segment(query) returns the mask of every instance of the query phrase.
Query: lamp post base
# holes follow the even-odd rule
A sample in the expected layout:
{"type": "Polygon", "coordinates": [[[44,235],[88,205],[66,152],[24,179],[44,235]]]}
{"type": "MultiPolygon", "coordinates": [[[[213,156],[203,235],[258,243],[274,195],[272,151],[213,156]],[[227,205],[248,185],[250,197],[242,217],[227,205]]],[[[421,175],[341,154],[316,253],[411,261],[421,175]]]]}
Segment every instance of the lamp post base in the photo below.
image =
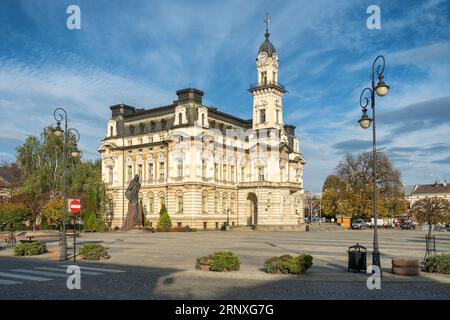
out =
{"type": "Polygon", "coordinates": [[[374,250],[372,253],[372,266],[378,266],[380,271],[380,274],[382,274],[381,263],[380,256],[380,252],[378,250],[374,250]]]}
{"type": "Polygon", "coordinates": [[[59,260],[62,261],[66,261],[67,259],[67,250],[66,239],[63,238],[61,242],[60,249],[60,255],[59,260]]]}

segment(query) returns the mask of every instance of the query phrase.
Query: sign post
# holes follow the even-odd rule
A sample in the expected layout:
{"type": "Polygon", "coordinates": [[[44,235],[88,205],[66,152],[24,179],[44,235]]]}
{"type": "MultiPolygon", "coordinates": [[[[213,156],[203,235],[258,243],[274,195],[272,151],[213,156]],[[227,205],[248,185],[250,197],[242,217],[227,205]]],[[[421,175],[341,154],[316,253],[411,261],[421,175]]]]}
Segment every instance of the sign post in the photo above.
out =
{"type": "Polygon", "coordinates": [[[81,203],[79,199],[69,199],[69,209],[74,215],[74,221],[73,238],[74,236],[73,245],[73,261],[76,261],[76,233],[75,229],[76,221],[76,215],[80,212],[81,208],[81,203]]]}

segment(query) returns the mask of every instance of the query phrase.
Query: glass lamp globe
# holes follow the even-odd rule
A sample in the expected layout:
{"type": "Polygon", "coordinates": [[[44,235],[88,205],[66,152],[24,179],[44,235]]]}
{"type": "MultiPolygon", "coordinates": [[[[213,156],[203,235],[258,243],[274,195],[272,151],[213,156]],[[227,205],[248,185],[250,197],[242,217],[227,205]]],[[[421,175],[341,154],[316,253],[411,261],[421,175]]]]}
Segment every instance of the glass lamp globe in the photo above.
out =
{"type": "Polygon", "coordinates": [[[377,78],[379,78],[379,81],[375,89],[377,95],[380,96],[384,96],[388,93],[389,89],[389,86],[385,84],[384,79],[385,78],[381,75],[377,78]]]}
{"type": "Polygon", "coordinates": [[[358,121],[361,127],[361,128],[366,129],[368,129],[370,126],[371,120],[367,115],[363,115],[359,121],[358,121]]]}

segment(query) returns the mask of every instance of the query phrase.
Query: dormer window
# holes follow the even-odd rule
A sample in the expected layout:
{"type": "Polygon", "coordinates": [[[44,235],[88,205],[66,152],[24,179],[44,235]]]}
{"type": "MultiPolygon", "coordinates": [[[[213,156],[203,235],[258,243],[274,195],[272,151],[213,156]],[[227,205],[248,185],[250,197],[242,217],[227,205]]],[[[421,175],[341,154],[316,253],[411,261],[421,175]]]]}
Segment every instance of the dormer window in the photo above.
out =
{"type": "Polygon", "coordinates": [[[205,114],[202,114],[202,126],[206,125],[205,124],[205,114]]]}
{"type": "Polygon", "coordinates": [[[181,125],[182,123],[182,115],[181,111],[178,115],[178,124],[181,125]]]}
{"type": "Polygon", "coordinates": [[[112,138],[113,134],[113,128],[114,130],[113,126],[110,126],[110,135],[112,138]]]}

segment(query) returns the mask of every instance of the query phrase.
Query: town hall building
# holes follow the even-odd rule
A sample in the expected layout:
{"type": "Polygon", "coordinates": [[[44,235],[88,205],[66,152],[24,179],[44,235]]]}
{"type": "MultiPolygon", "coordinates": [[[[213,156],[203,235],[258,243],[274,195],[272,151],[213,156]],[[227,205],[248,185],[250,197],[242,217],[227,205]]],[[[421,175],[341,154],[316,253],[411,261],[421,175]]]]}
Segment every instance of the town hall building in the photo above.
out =
{"type": "Polygon", "coordinates": [[[161,206],[165,205],[174,225],[203,229],[217,229],[227,223],[231,226],[251,226],[259,230],[304,230],[303,195],[303,168],[305,161],[300,149],[300,140],[295,134],[295,126],[284,124],[282,98],[287,91],[279,81],[279,59],[274,46],[269,40],[270,35],[266,27],[265,39],[260,46],[256,60],[257,82],[248,90],[253,97],[253,119],[243,119],[221,111],[216,107],[204,105],[202,101],[204,92],[193,88],[176,91],[177,99],[168,105],[147,109],[136,108],[125,104],[111,106],[111,117],[107,123],[107,133],[99,149],[102,162],[102,175],[111,205],[111,227],[121,227],[127,213],[128,203],[125,192],[134,175],[139,175],[141,185],[139,199],[145,218],[151,226],[156,226],[161,206]]]}

